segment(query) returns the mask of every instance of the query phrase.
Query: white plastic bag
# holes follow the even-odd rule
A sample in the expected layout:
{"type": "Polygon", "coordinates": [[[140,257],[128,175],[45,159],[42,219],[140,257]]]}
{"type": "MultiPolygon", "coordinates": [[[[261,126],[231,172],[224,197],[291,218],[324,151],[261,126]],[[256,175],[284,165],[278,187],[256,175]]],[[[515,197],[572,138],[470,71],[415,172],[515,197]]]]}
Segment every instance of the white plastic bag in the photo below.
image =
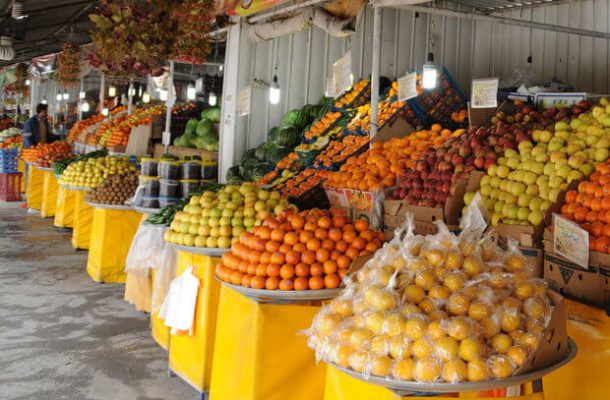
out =
{"type": "Polygon", "coordinates": [[[182,274],[171,282],[168,294],[159,312],[159,318],[165,321],[165,325],[172,328],[172,335],[177,331],[186,331],[191,332],[193,324],[199,284],[199,279],[192,274],[192,266],[189,266],[182,274]]]}

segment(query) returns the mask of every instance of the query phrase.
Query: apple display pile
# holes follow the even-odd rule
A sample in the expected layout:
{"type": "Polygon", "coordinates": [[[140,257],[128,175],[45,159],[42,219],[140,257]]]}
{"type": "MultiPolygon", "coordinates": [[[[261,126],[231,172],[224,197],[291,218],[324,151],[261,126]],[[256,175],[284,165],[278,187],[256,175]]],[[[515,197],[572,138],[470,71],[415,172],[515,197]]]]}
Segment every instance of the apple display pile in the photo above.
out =
{"type": "Polygon", "coordinates": [[[261,224],[269,215],[281,215],[284,211],[295,208],[282,198],[278,192],[269,192],[258,188],[251,183],[245,183],[240,186],[232,185],[227,185],[217,192],[207,191],[200,196],[193,196],[183,210],[176,213],[164,237],[166,241],[177,245],[213,248],[229,248],[232,242],[236,242],[241,233],[261,224]]]}
{"type": "Polygon", "coordinates": [[[439,234],[432,236],[414,236],[409,229],[404,239],[398,235],[381,249],[357,274],[357,279],[348,282],[342,295],[323,307],[315,318],[309,331],[309,344],[323,360],[362,373],[365,378],[371,375],[405,381],[442,382],[480,381],[494,378],[501,379],[513,375],[532,355],[549,324],[553,308],[542,280],[531,278],[524,259],[517,249],[501,250],[487,237],[482,238],[466,230],[456,237],[443,226],[439,226],[439,234]]]}
{"type": "Polygon", "coordinates": [[[337,288],[354,260],[359,256],[371,255],[379,249],[383,240],[383,233],[370,230],[367,220],[351,221],[341,213],[317,209],[295,213],[289,213],[276,218],[268,217],[261,226],[254,227],[251,232],[243,232],[240,236],[239,241],[233,244],[230,252],[225,253],[216,268],[216,274],[222,281],[255,289],[278,290],[316,290],[337,288]]]}
{"type": "MultiPolygon", "coordinates": [[[[498,163],[489,167],[486,175],[481,180],[479,192],[489,212],[492,226],[500,223],[511,224],[539,225],[543,220],[545,211],[555,203],[571,182],[580,180],[594,172],[594,163],[604,161],[609,157],[610,139],[610,119],[606,113],[606,106],[595,106],[590,111],[581,113],[577,118],[556,122],[552,130],[534,130],[532,136],[534,143],[525,140],[519,144],[518,151],[511,149],[505,151],[504,156],[498,159],[498,163]],[[609,128],[605,127],[603,118],[608,118],[609,128]]],[[[465,200],[468,205],[475,193],[467,193],[465,200]]]]}

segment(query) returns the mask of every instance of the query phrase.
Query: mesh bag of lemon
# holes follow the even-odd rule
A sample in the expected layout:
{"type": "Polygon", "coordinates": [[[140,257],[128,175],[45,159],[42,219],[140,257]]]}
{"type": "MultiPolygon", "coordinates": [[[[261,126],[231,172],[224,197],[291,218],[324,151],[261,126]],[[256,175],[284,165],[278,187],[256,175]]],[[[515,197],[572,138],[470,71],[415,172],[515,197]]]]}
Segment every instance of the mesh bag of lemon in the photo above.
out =
{"type": "Polygon", "coordinates": [[[348,277],[344,292],[321,309],[308,331],[308,345],[316,351],[318,359],[361,373],[365,379],[372,375],[400,381],[439,382],[453,383],[505,378],[519,372],[519,367],[530,360],[550,322],[553,306],[547,294],[544,280],[532,278],[524,258],[513,244],[503,251],[479,229],[465,221],[466,227],[459,236],[453,235],[440,221],[438,234],[425,236],[413,235],[413,220],[411,215],[401,230],[352,278],[348,277]]]}

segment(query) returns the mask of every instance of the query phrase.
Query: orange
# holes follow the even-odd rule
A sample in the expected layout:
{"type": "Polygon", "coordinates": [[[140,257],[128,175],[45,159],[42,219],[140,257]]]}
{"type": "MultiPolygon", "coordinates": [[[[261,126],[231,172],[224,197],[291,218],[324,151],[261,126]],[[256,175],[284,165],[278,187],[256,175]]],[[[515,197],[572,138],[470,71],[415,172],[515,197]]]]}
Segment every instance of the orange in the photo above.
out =
{"type": "Polygon", "coordinates": [[[326,216],[319,218],[317,222],[317,223],[320,228],[327,229],[331,228],[332,222],[331,218],[326,216]]]}
{"type": "Polygon", "coordinates": [[[282,245],[278,242],[274,241],[269,241],[266,243],[265,250],[268,252],[273,253],[279,250],[280,245],[282,245]]]}
{"type": "Polygon", "coordinates": [[[299,239],[299,237],[297,233],[295,232],[289,232],[285,234],[284,239],[284,243],[288,244],[292,246],[293,246],[298,243],[299,239]]]}
{"type": "Polygon", "coordinates": [[[313,232],[309,231],[300,231],[299,234],[299,241],[304,244],[308,242],[309,240],[314,238],[313,232]]]}
{"type": "Polygon", "coordinates": [[[602,235],[610,238],[610,224],[606,224],[602,229],[602,235]]]}
{"type": "Polygon", "coordinates": [[[603,253],[607,253],[610,246],[610,238],[604,237],[596,238],[595,251],[603,253]]]}
{"type": "Polygon", "coordinates": [[[277,290],[279,286],[279,279],[276,277],[269,277],[266,279],[265,288],[265,289],[270,290],[277,290]]]}
{"type": "Polygon", "coordinates": [[[598,220],[598,212],[594,211],[589,211],[586,217],[586,221],[590,222],[594,222],[598,220]]]}
{"type": "Polygon", "coordinates": [[[356,237],[352,243],[352,246],[358,250],[363,250],[366,246],[366,242],[363,238],[359,237],[356,237]]]}
{"type": "Polygon", "coordinates": [[[374,239],[374,235],[372,231],[368,230],[363,230],[365,231],[360,232],[360,237],[366,241],[367,242],[369,242],[373,240],[374,239]]]}
{"type": "Polygon", "coordinates": [[[332,274],[336,272],[338,268],[336,261],[328,260],[323,262],[323,269],[325,274],[332,274]]]}
{"type": "Polygon", "coordinates": [[[281,267],[280,272],[280,276],[284,279],[288,279],[293,277],[295,272],[293,266],[288,264],[285,264],[281,267]]]}
{"type": "Polygon", "coordinates": [[[591,224],[590,232],[596,237],[602,236],[602,231],[604,227],[604,223],[599,221],[596,221],[591,224]]]}
{"type": "Polygon", "coordinates": [[[267,273],[267,266],[263,264],[259,264],[256,268],[256,275],[265,277],[267,273]]]}
{"type": "Polygon", "coordinates": [[[331,288],[336,288],[340,285],[341,281],[340,277],[338,275],[334,274],[329,274],[331,275],[326,275],[324,278],[324,283],[326,287],[326,288],[333,289],[331,288]]]}
{"type": "Polygon", "coordinates": [[[572,190],[568,191],[567,191],[565,195],[565,199],[567,203],[574,203],[578,194],[576,191],[572,190]]]}
{"type": "Polygon", "coordinates": [[[330,251],[331,251],[335,248],[335,244],[332,240],[328,239],[324,239],[322,242],[322,248],[326,249],[330,251]]]}
{"type": "Polygon", "coordinates": [[[293,282],[291,279],[283,279],[280,281],[279,288],[281,290],[293,290],[294,283],[293,282]]]}
{"type": "Polygon", "coordinates": [[[266,278],[262,276],[255,276],[253,277],[252,278],[250,284],[253,289],[263,289],[265,286],[266,282],[266,278]]]}
{"type": "Polygon", "coordinates": [[[598,211],[602,210],[602,199],[598,198],[594,198],[591,202],[590,207],[592,211],[598,211]]]}
{"type": "Polygon", "coordinates": [[[266,275],[270,277],[276,277],[280,275],[280,266],[275,264],[268,264],[266,268],[266,275]]]}
{"type": "Polygon", "coordinates": [[[328,238],[334,242],[337,242],[341,240],[342,236],[342,232],[340,229],[336,228],[330,228],[328,232],[328,238]]]}
{"type": "Polygon", "coordinates": [[[316,230],[318,225],[313,222],[307,221],[304,226],[304,229],[307,231],[312,231],[312,232],[316,230]]]}
{"type": "Polygon", "coordinates": [[[292,215],[288,218],[291,224],[292,229],[299,231],[300,230],[304,227],[305,223],[305,219],[300,216],[296,215],[292,215]]]}
{"type": "Polygon", "coordinates": [[[325,229],[321,228],[317,228],[314,233],[314,235],[316,239],[323,240],[327,238],[328,236],[328,231],[325,229]]]}
{"type": "Polygon", "coordinates": [[[307,290],[309,287],[308,279],[304,277],[299,277],[294,280],[294,289],[297,290],[307,290]]]}
{"type": "Polygon", "coordinates": [[[330,252],[326,249],[322,248],[316,251],[316,260],[321,263],[324,263],[324,261],[328,260],[330,256],[330,252]]]}
{"type": "Polygon", "coordinates": [[[271,239],[278,242],[282,243],[284,241],[284,237],[286,233],[286,232],[280,229],[273,229],[271,232],[271,239]]]}
{"type": "Polygon", "coordinates": [[[259,226],[258,235],[256,235],[262,239],[267,240],[269,240],[271,237],[271,230],[270,228],[265,226],[261,226],[260,228],[259,226]]]}
{"type": "Polygon", "coordinates": [[[379,246],[377,243],[373,242],[366,243],[365,250],[370,252],[372,253],[376,252],[379,248],[379,246]]]}
{"type": "Polygon", "coordinates": [[[306,264],[302,263],[298,263],[295,267],[295,275],[299,277],[306,277],[309,275],[310,271],[310,267],[306,264]]]}
{"type": "Polygon", "coordinates": [[[249,287],[251,286],[251,282],[252,276],[247,274],[243,276],[242,280],[241,285],[245,287],[249,287]]]}
{"type": "Polygon", "coordinates": [[[342,238],[343,240],[344,241],[349,244],[353,242],[357,237],[357,233],[351,230],[344,230],[342,238]]]}
{"type": "Polygon", "coordinates": [[[289,245],[285,243],[284,243],[280,245],[279,252],[285,254],[292,250],[292,247],[289,245]]]}
{"type": "Polygon", "coordinates": [[[345,254],[351,259],[353,260],[358,257],[360,252],[356,249],[353,247],[349,247],[345,254]]]}
{"type": "Polygon", "coordinates": [[[324,274],[323,265],[319,263],[315,263],[310,265],[310,274],[313,276],[321,276],[324,274]]]}
{"type": "Polygon", "coordinates": [[[301,254],[301,261],[306,264],[309,265],[310,265],[314,264],[316,260],[316,256],[315,252],[311,251],[312,250],[307,250],[301,254]]]}
{"type": "Polygon", "coordinates": [[[332,219],[332,223],[333,227],[338,228],[343,228],[347,223],[347,219],[345,216],[341,215],[334,215],[332,219]]]}
{"type": "Polygon", "coordinates": [[[316,251],[321,248],[321,243],[318,239],[314,238],[308,240],[306,244],[307,249],[311,251],[316,251]]]}
{"type": "Polygon", "coordinates": [[[298,242],[300,243],[297,243],[291,248],[295,251],[299,253],[302,253],[306,251],[307,249],[305,244],[298,242]]]}
{"type": "Polygon", "coordinates": [[[602,202],[602,209],[607,211],[610,210],[610,196],[607,195],[603,197],[602,202]]]}
{"type": "Polygon", "coordinates": [[[335,245],[335,249],[340,252],[343,253],[347,250],[349,246],[348,245],[345,241],[341,240],[339,240],[335,245]]]}
{"type": "Polygon", "coordinates": [[[360,219],[362,220],[358,220],[354,221],[354,225],[355,229],[359,232],[362,232],[368,229],[369,228],[369,224],[366,220],[360,219]]]}
{"type": "Polygon", "coordinates": [[[594,237],[590,237],[589,240],[589,250],[592,251],[596,251],[596,239],[594,237]]]}
{"type": "Polygon", "coordinates": [[[348,268],[351,263],[351,259],[348,256],[344,255],[340,255],[337,259],[336,261],[338,268],[348,268]]]}
{"type": "Polygon", "coordinates": [[[318,276],[312,276],[309,280],[308,284],[310,289],[313,290],[319,290],[324,288],[324,280],[322,277],[318,276]]]}
{"type": "Polygon", "coordinates": [[[577,221],[585,221],[588,213],[589,211],[590,210],[586,207],[581,206],[576,209],[574,213],[574,220],[577,221]]]}
{"type": "Polygon", "coordinates": [[[299,263],[301,259],[301,254],[293,250],[291,250],[286,253],[285,260],[288,264],[295,265],[299,263]]]}

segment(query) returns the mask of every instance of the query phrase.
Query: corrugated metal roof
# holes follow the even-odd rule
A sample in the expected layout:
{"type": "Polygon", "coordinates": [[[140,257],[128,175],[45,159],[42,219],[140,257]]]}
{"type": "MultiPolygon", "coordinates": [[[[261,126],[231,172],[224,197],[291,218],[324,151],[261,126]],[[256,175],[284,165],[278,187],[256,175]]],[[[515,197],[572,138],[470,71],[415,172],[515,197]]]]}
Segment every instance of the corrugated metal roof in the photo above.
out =
{"type": "MultiPolygon", "coordinates": [[[[518,8],[546,5],[550,5],[554,3],[565,3],[570,2],[563,0],[452,0],[453,2],[473,7],[479,11],[485,12],[500,11],[518,8]]],[[[570,1],[574,2],[576,1],[572,0],[570,1]]]]}

